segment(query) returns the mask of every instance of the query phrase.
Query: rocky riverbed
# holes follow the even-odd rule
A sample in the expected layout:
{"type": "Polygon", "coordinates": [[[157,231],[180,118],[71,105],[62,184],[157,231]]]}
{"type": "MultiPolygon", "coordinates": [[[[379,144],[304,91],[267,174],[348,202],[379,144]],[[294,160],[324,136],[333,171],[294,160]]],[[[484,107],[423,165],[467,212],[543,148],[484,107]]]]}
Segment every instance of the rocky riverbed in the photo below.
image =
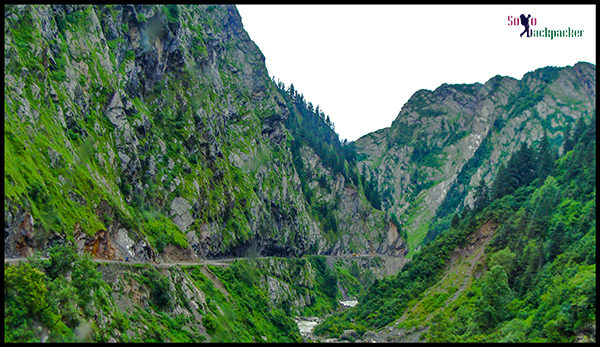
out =
{"type": "MultiPolygon", "coordinates": [[[[330,339],[332,338],[325,339],[318,337],[313,334],[314,327],[323,321],[323,318],[311,316],[312,317],[306,317],[298,316],[294,318],[304,342],[340,342],[336,339],[330,339]]],[[[340,305],[344,308],[352,307],[358,304],[358,300],[342,300],[344,301],[339,301],[340,305]]],[[[357,336],[356,332],[352,331],[356,336],[357,336]]],[[[339,338],[343,339],[344,335],[339,338]]]]}
{"type": "Polygon", "coordinates": [[[319,324],[322,320],[321,318],[317,317],[295,317],[296,324],[297,324],[299,329],[302,336],[306,336],[310,334],[312,334],[314,327],[319,324]]]}
{"type": "MultiPolygon", "coordinates": [[[[377,332],[369,331],[365,332],[362,339],[358,339],[358,333],[352,329],[346,330],[337,338],[317,336],[313,334],[314,328],[323,321],[323,318],[317,317],[306,317],[298,316],[294,318],[304,342],[323,342],[327,343],[348,342],[370,343],[389,342],[418,342],[421,334],[427,331],[429,328],[416,327],[409,330],[403,329],[396,328],[397,323],[377,332]]],[[[358,304],[358,300],[347,300],[338,302],[345,308],[352,307],[358,304]]]]}

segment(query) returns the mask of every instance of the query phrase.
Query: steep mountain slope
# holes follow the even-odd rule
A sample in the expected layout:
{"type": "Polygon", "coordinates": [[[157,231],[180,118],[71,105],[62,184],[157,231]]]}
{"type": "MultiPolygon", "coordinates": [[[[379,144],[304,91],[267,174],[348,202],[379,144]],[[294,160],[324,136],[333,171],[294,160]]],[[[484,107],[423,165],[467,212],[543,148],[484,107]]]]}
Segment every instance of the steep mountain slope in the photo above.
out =
{"type": "Polygon", "coordinates": [[[93,259],[89,254],[79,255],[74,245],[58,245],[49,249],[49,257],[45,259],[33,255],[24,263],[5,264],[5,342],[147,342],[300,342],[300,335],[294,319],[296,315],[324,315],[339,309],[344,292],[353,295],[371,285],[375,279],[391,274],[390,269],[395,267],[398,257],[372,257],[356,258],[344,256],[305,256],[301,258],[280,258],[274,257],[215,262],[221,265],[128,263],[93,259]]]}
{"type": "Polygon", "coordinates": [[[596,113],[594,109],[589,123],[580,118],[571,134],[569,130],[562,146],[567,152],[556,160],[531,160],[532,153],[542,154],[556,152],[557,146],[550,146],[543,140],[530,151],[523,145],[502,169],[505,181],[497,184],[483,194],[477,193],[473,210],[454,215],[450,227],[422,249],[398,274],[375,282],[366,294],[359,298],[359,304],[345,312],[329,316],[314,331],[336,338],[345,330],[353,329],[357,338],[372,341],[402,342],[427,340],[433,342],[557,342],[596,341],[596,113]]]}
{"type": "MultiPolygon", "coordinates": [[[[333,178],[334,192],[328,199],[333,211],[355,210],[362,212],[348,219],[343,211],[332,216],[340,230],[334,235],[326,235],[328,230],[306,202],[301,180],[313,188],[319,175],[328,175],[327,170],[299,179],[290,148],[293,137],[283,123],[294,113],[267,72],[262,54],[243,28],[239,14],[234,6],[105,5],[13,5],[5,7],[5,189],[5,256],[27,255],[60,242],[77,243],[78,249],[106,259],[188,259],[251,254],[297,256],[308,252],[334,254],[374,250],[402,255],[403,241],[391,233],[385,215],[365,203],[361,186],[333,178]],[[352,225],[361,226],[360,233],[351,230],[352,242],[345,231],[352,225]]],[[[321,158],[304,150],[303,159],[315,167],[321,158]]]]}
{"type": "Polygon", "coordinates": [[[445,228],[449,223],[448,216],[468,205],[472,207],[474,189],[482,178],[488,186],[501,165],[525,142],[530,146],[539,142],[545,132],[553,144],[561,144],[566,126],[571,126],[581,117],[588,120],[596,105],[595,65],[581,62],[570,68],[545,67],[525,74],[521,80],[498,76],[492,78],[484,84],[442,85],[434,91],[418,90],[402,108],[392,126],[364,136],[356,141],[358,167],[367,176],[373,174],[377,181],[383,209],[395,214],[408,236],[411,257],[420,247],[434,221],[445,218],[445,228]]]}
{"type": "MultiPolygon", "coordinates": [[[[5,339],[9,341],[97,341],[102,342],[301,341],[291,316],[328,314],[339,309],[341,298],[359,296],[360,306],[343,314],[345,327],[364,330],[380,328],[400,317],[409,301],[434,313],[451,294],[438,292],[420,302],[417,296],[437,280],[444,287],[444,261],[482,225],[499,225],[490,244],[493,250],[482,255],[480,242],[467,271],[478,273],[501,263],[510,286],[521,295],[498,320],[467,322],[485,286],[466,275],[462,283],[477,290],[457,290],[456,302],[441,307],[447,312],[467,303],[447,332],[452,339],[475,341],[485,334],[510,340],[570,340],[595,326],[595,173],[595,66],[584,62],[568,68],[544,68],[526,75],[521,81],[496,76],[484,85],[443,85],[434,92],[418,91],[390,127],[366,136],[353,144],[341,143],[327,119],[298,93],[273,82],[266,71],[263,55],[244,30],[234,6],[124,5],[7,5],[5,9],[5,258],[31,255],[30,264],[5,265],[5,339]],[[564,156],[558,161],[556,178],[531,176],[516,168],[538,170],[532,159],[543,157],[520,143],[547,149],[547,138],[556,147],[564,142],[564,156]],[[172,262],[199,258],[252,257],[258,255],[271,257],[234,261],[227,267],[174,266],[172,262]],[[491,188],[496,201],[486,209],[479,181],[490,186],[496,174],[510,179],[512,191],[491,188]],[[414,254],[421,240],[429,242],[406,267],[407,236],[414,254]],[[98,259],[120,260],[127,256],[141,264],[97,263],[98,259]],[[352,252],[385,254],[391,257],[353,256],[352,252]],[[453,213],[472,203],[476,212],[453,213]],[[487,253],[491,261],[476,269],[475,258],[483,262],[487,253]],[[575,122],[572,140],[562,134],[575,122]],[[399,275],[382,279],[384,273],[392,274],[405,267],[399,275]],[[502,222],[484,224],[490,215],[502,222]],[[584,131],[584,120],[594,122],[584,131]]],[[[430,332],[430,340],[443,339],[448,322],[442,316],[414,318],[399,324],[441,322],[441,328],[430,332]]],[[[344,332],[329,321],[324,325],[338,336],[344,332]]],[[[499,270],[487,282],[504,278],[499,270]]]]}

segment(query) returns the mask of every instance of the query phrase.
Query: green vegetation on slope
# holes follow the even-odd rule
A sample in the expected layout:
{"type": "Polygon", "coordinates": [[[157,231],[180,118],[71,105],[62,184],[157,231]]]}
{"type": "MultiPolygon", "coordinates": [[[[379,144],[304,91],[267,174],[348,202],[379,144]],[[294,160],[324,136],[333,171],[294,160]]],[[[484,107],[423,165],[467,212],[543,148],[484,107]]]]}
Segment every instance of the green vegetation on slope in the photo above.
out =
{"type": "MultiPolygon", "coordinates": [[[[40,341],[36,328],[43,327],[48,330],[48,340],[56,342],[65,341],[76,341],[83,338],[77,335],[77,329],[92,318],[95,313],[109,309],[110,295],[111,288],[104,283],[89,255],[78,256],[74,248],[65,245],[51,248],[49,260],[31,259],[31,263],[26,263],[15,266],[5,265],[5,342],[27,342],[40,341]],[[68,273],[70,278],[65,278],[68,273]]],[[[93,322],[90,327],[92,340],[101,340],[103,335],[112,330],[110,326],[97,327],[93,322]]],[[[123,320],[120,324],[127,324],[123,320]]]]}
{"type": "MultiPolygon", "coordinates": [[[[542,167],[529,178],[523,178],[524,174],[532,174],[530,168],[521,166],[520,156],[529,155],[526,146],[505,169],[508,182],[514,182],[514,191],[499,193],[497,184],[490,193],[497,198],[479,206],[479,211],[465,211],[462,216],[452,220],[450,229],[442,233],[422,250],[398,275],[374,283],[368,293],[359,300],[359,305],[341,314],[332,315],[315,329],[316,333],[336,336],[344,329],[352,328],[361,334],[368,329],[380,329],[400,317],[411,300],[421,298],[422,293],[442,278],[451,251],[463,245],[467,237],[486,221],[494,221],[498,228],[486,251],[487,267],[484,276],[473,281],[469,290],[462,292],[456,301],[439,310],[449,294],[437,304],[437,312],[429,323],[430,331],[423,337],[430,341],[479,342],[503,341],[508,342],[573,342],[581,338],[589,338],[595,324],[596,261],[595,250],[595,113],[590,123],[578,132],[574,148],[550,166],[542,167]]],[[[425,322],[425,316],[420,316],[420,321],[425,322]]]]}
{"type": "Polygon", "coordinates": [[[207,294],[207,303],[211,312],[206,314],[203,318],[203,323],[211,337],[211,342],[258,342],[262,341],[301,342],[297,327],[293,319],[285,309],[274,305],[270,300],[268,291],[260,284],[261,270],[247,261],[238,261],[226,268],[210,266],[210,270],[217,275],[229,293],[229,298],[225,298],[223,294],[215,289],[211,281],[202,273],[198,267],[188,267],[187,270],[197,286],[207,294]]]}
{"type": "Polygon", "coordinates": [[[315,198],[315,190],[310,188],[310,183],[315,179],[318,183],[320,188],[331,192],[331,188],[328,183],[328,178],[323,175],[317,177],[305,167],[300,151],[303,146],[309,146],[321,160],[322,164],[331,172],[331,179],[341,174],[345,179],[345,185],[364,193],[367,200],[375,209],[381,210],[381,200],[378,193],[377,184],[373,177],[369,180],[359,173],[356,163],[356,151],[354,142],[340,141],[338,134],[334,130],[334,125],[318,105],[315,109],[311,102],[307,102],[302,94],[295,90],[293,83],[286,89],[284,83],[280,81],[276,84],[280,93],[283,97],[290,113],[285,122],[286,127],[292,136],[290,147],[293,162],[300,179],[304,196],[316,220],[320,221],[325,233],[332,236],[333,241],[340,236],[340,228],[334,214],[338,208],[337,203],[329,203],[315,198]]]}

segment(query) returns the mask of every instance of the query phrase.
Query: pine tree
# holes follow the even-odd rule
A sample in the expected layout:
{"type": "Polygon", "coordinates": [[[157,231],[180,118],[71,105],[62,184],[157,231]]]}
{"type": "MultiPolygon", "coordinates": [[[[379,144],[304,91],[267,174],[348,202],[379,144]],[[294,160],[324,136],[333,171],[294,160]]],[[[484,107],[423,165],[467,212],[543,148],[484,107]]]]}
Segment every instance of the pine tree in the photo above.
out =
{"type": "Polygon", "coordinates": [[[468,218],[471,213],[471,208],[469,204],[466,204],[463,209],[461,216],[461,220],[462,219],[468,218]]]}
{"type": "Polygon", "coordinates": [[[487,187],[483,178],[481,178],[479,184],[475,189],[474,196],[474,205],[473,203],[475,213],[479,213],[489,205],[490,201],[490,195],[487,187]]]}
{"type": "Polygon", "coordinates": [[[568,123],[565,129],[563,137],[564,137],[563,146],[563,153],[567,153],[569,151],[573,149],[575,144],[571,136],[572,128],[572,127],[571,123],[568,123]]]}
{"type": "Polygon", "coordinates": [[[538,146],[537,155],[537,177],[539,180],[540,184],[550,175],[554,173],[555,164],[557,157],[553,150],[552,150],[550,142],[549,143],[545,130],[538,146]]]}
{"type": "Polygon", "coordinates": [[[307,108],[306,102],[302,93],[297,93],[297,100],[296,100],[299,105],[305,109],[307,108]]]}
{"type": "Polygon", "coordinates": [[[475,319],[484,331],[495,327],[500,323],[509,317],[508,304],[511,300],[512,294],[511,290],[508,284],[508,277],[503,266],[497,265],[492,267],[484,277],[481,292],[481,297],[477,300],[476,305],[478,309],[475,319]]]}
{"type": "Polygon", "coordinates": [[[590,121],[590,124],[586,126],[585,130],[582,135],[580,139],[580,141],[586,144],[590,143],[591,141],[595,140],[596,136],[596,117],[595,110],[590,121]]]}
{"type": "Polygon", "coordinates": [[[512,174],[512,180],[514,183],[513,187],[515,191],[518,187],[526,186],[534,180],[536,176],[536,163],[534,159],[535,155],[533,149],[528,147],[527,143],[523,143],[519,151],[515,154],[515,159],[511,166],[512,174]]]}
{"type": "Polygon", "coordinates": [[[584,122],[583,116],[581,116],[576,120],[576,125],[573,132],[573,140],[575,144],[579,142],[581,138],[585,131],[586,127],[585,120],[584,122]]]}
{"type": "Polygon", "coordinates": [[[565,235],[566,229],[564,224],[562,221],[558,221],[553,229],[550,234],[550,238],[551,242],[549,252],[548,261],[553,261],[557,256],[563,252],[563,246],[565,235]]]}
{"type": "Polygon", "coordinates": [[[507,185],[506,183],[508,175],[508,171],[505,164],[501,164],[499,168],[495,179],[492,184],[491,195],[491,199],[494,200],[499,199],[506,195],[507,195],[507,185]]]}
{"type": "Polygon", "coordinates": [[[512,155],[505,165],[501,165],[499,169],[491,190],[491,199],[493,200],[502,198],[503,196],[511,194],[520,187],[525,186],[532,182],[537,176],[538,166],[535,157],[536,155],[534,151],[528,147],[526,143],[523,143],[518,151],[512,155]]]}
{"type": "Polygon", "coordinates": [[[459,217],[458,213],[455,213],[451,221],[451,228],[457,229],[459,226],[460,221],[460,217],[459,217]]]}

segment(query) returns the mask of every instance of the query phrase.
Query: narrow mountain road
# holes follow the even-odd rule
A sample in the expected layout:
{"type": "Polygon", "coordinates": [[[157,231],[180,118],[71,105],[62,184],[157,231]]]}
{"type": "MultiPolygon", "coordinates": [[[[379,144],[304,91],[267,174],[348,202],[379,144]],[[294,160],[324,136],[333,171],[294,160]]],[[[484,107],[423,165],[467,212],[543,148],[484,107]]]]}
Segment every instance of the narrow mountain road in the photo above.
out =
{"type": "MultiPolygon", "coordinates": [[[[252,257],[248,258],[242,257],[237,257],[233,258],[213,259],[207,259],[197,262],[188,261],[162,262],[158,263],[152,261],[148,262],[132,261],[127,262],[119,260],[111,260],[95,258],[92,260],[97,263],[108,263],[129,265],[146,264],[157,267],[170,267],[179,265],[182,266],[200,266],[205,265],[224,266],[228,266],[233,262],[237,260],[265,259],[271,257],[252,257]]],[[[346,255],[337,255],[333,256],[327,255],[326,257],[340,258],[379,257],[385,260],[393,258],[404,259],[401,257],[397,257],[379,254],[354,256],[351,254],[346,255]]],[[[29,258],[23,257],[16,258],[5,258],[5,263],[14,264],[21,262],[27,262],[29,258]]],[[[47,257],[41,257],[41,259],[47,260],[47,257]]]]}
{"type": "MultiPolygon", "coordinates": [[[[218,266],[229,266],[231,262],[232,262],[238,259],[247,259],[245,258],[233,258],[223,259],[209,260],[205,260],[201,262],[186,262],[182,261],[178,262],[162,263],[150,262],[146,262],[132,261],[128,262],[116,260],[110,260],[94,258],[93,261],[97,263],[108,263],[128,265],[144,264],[148,264],[152,266],[159,267],[170,267],[179,265],[184,266],[188,265],[191,266],[213,265],[218,266]]],[[[10,264],[16,264],[20,262],[28,262],[28,258],[24,257],[17,258],[5,258],[5,263],[7,262],[10,264]]],[[[50,259],[43,257],[41,259],[45,260],[50,259]]]]}
{"type": "MultiPolygon", "coordinates": [[[[169,268],[175,266],[201,266],[201,272],[208,277],[218,290],[222,292],[225,297],[230,296],[222,282],[210,270],[207,266],[209,265],[227,267],[233,262],[238,260],[264,259],[268,257],[236,258],[212,259],[205,259],[199,262],[189,262],[183,261],[163,263],[131,261],[127,262],[119,260],[110,260],[94,258],[93,261],[100,264],[119,264],[127,266],[131,266],[139,264],[148,264],[154,267],[169,268]]],[[[348,254],[350,255],[330,256],[325,256],[328,257],[346,258],[365,257],[383,257],[384,259],[389,258],[399,258],[383,255],[358,255],[348,254]]],[[[5,263],[9,263],[9,265],[14,265],[20,262],[28,262],[28,258],[24,257],[17,258],[5,258],[5,263]]],[[[395,263],[392,267],[396,270],[399,266],[395,263]]],[[[47,260],[47,257],[42,257],[41,259],[47,260]]],[[[404,262],[399,263],[403,264],[404,262]]]]}

